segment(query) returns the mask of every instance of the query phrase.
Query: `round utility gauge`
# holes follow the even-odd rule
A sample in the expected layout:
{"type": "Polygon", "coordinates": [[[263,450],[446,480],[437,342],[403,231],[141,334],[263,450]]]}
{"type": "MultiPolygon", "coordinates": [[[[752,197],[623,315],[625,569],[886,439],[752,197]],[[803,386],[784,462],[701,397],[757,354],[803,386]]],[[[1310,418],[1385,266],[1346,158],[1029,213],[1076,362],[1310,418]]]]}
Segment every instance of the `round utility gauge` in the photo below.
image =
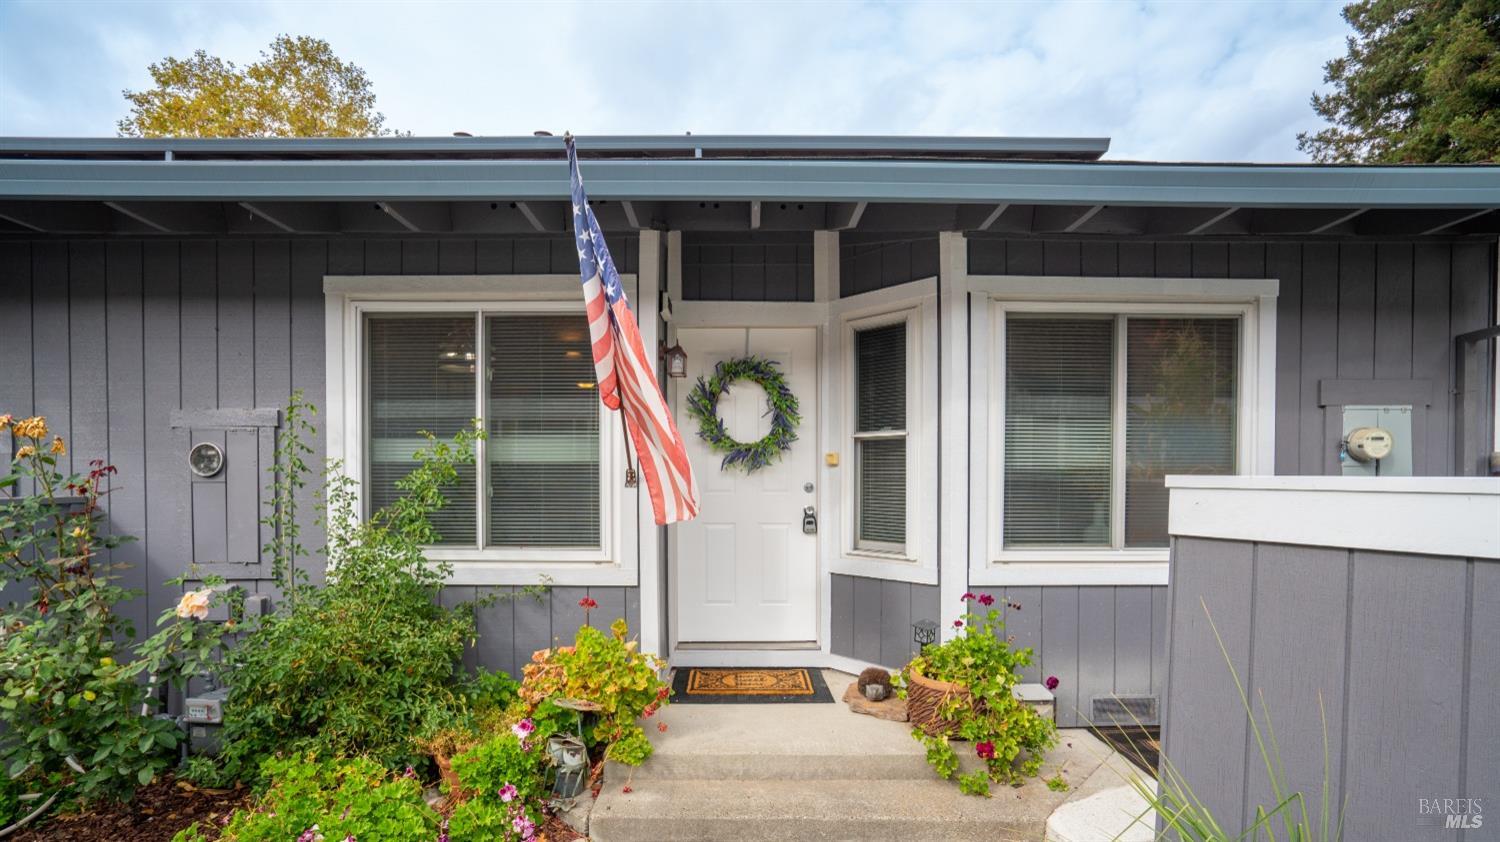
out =
{"type": "Polygon", "coordinates": [[[189,464],[191,472],[201,477],[212,477],[219,473],[224,465],[224,455],[222,450],[217,444],[210,442],[201,442],[193,446],[189,455],[189,464]]]}

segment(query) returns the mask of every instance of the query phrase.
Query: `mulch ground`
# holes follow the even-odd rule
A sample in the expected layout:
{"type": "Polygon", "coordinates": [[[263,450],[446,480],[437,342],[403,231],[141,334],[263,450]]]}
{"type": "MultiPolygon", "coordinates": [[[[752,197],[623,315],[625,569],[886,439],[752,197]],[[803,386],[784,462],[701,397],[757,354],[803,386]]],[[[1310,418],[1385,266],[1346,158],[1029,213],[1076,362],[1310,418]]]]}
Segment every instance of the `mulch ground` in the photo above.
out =
{"type": "Polygon", "coordinates": [[[249,798],[249,789],[221,790],[198,789],[184,780],[180,782],[168,775],[150,785],[139,790],[132,801],[120,804],[101,805],[81,813],[55,813],[38,826],[29,827],[11,838],[16,842],[34,842],[66,840],[70,842],[169,842],[175,833],[198,821],[213,838],[219,825],[218,820],[244,804],[249,798]]]}

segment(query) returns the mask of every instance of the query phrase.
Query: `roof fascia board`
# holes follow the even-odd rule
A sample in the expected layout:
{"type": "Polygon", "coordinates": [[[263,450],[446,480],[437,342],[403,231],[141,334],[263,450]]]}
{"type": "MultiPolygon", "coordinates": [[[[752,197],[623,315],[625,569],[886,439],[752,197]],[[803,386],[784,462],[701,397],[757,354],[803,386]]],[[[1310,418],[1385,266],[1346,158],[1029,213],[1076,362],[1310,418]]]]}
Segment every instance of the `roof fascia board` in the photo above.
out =
{"type": "MultiPolygon", "coordinates": [[[[1102,205],[1164,205],[1260,207],[1475,208],[1500,206],[1500,166],[1355,167],[902,161],[700,160],[594,160],[588,166],[590,196],[602,199],[687,201],[700,199],[855,202],[967,202],[1102,205]]],[[[306,200],[310,201],[552,199],[567,196],[566,168],[557,161],[188,161],[0,160],[0,199],[145,200],[306,200]]]]}

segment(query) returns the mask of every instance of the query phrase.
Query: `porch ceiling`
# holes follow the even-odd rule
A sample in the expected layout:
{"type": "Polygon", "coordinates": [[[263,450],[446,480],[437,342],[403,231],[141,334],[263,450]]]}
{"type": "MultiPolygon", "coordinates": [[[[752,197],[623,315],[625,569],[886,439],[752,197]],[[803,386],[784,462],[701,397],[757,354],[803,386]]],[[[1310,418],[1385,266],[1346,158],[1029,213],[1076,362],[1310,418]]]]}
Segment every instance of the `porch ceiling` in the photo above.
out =
{"type": "MultiPolygon", "coordinates": [[[[1009,236],[1191,238],[1280,237],[1414,237],[1500,234],[1500,211],[1495,207],[1414,208],[1327,207],[1143,206],[986,203],[902,203],[778,201],[595,201],[591,204],[605,230],[766,231],[958,231],[1009,236]]],[[[281,201],[0,200],[0,235],[345,235],[464,236],[503,235],[556,235],[570,232],[571,215],[566,201],[281,201]]]]}

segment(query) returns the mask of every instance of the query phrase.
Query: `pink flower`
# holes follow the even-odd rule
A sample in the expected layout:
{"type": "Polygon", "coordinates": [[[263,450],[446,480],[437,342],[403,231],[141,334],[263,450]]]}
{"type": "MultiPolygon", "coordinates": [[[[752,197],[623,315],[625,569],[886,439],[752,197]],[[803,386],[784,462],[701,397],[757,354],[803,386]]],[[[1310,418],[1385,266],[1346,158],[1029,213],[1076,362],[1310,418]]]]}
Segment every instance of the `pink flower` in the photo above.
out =
{"type": "Polygon", "coordinates": [[[520,834],[522,839],[529,839],[533,838],[535,831],[535,824],[528,818],[524,816],[519,816],[512,821],[512,826],[515,831],[520,834]]]}
{"type": "Polygon", "coordinates": [[[985,741],[976,744],[975,748],[977,756],[982,759],[989,760],[995,758],[995,747],[993,742],[989,741],[985,741]]]}
{"type": "Polygon", "coordinates": [[[975,595],[971,592],[965,592],[961,597],[961,601],[970,601],[976,599],[975,595]]]}
{"type": "Polygon", "coordinates": [[[1054,675],[1050,675],[1045,679],[1044,684],[1049,691],[1055,690],[1059,686],[1060,682],[1058,678],[1054,675]]]}
{"type": "Polygon", "coordinates": [[[497,794],[502,801],[508,803],[517,797],[518,793],[517,788],[509,783],[507,783],[497,791],[497,794]]]}
{"type": "Polygon", "coordinates": [[[587,610],[597,608],[597,602],[592,598],[587,596],[579,600],[579,606],[587,610]]]}
{"type": "Polygon", "coordinates": [[[519,739],[523,740],[535,730],[534,722],[528,718],[520,721],[511,726],[512,733],[519,739]]]}
{"type": "Polygon", "coordinates": [[[177,617],[185,619],[190,617],[199,620],[207,619],[209,612],[210,600],[213,590],[206,588],[201,590],[189,591],[182,596],[175,611],[177,617]]]}
{"type": "Polygon", "coordinates": [[[978,597],[980,604],[987,607],[992,605],[995,601],[994,597],[989,594],[983,594],[978,597]]]}
{"type": "Polygon", "coordinates": [[[964,623],[962,620],[955,620],[953,624],[954,628],[959,628],[963,627],[964,623]]]}

